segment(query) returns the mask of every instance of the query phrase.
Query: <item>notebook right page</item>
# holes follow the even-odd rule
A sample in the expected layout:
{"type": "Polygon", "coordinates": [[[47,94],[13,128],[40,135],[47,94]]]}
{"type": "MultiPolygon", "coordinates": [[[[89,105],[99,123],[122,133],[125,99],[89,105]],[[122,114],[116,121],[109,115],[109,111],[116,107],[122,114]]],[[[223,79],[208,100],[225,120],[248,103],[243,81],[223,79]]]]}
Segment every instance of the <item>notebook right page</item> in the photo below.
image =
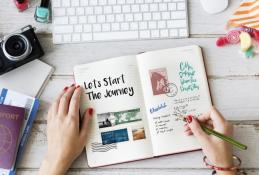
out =
{"type": "Polygon", "coordinates": [[[148,52],[138,55],[137,59],[144,98],[147,116],[152,139],[154,156],[157,156],[182,152],[200,149],[200,146],[197,141],[193,136],[186,136],[184,133],[183,127],[185,123],[181,118],[187,114],[198,115],[209,110],[211,106],[211,101],[204,64],[200,47],[196,46],[189,46],[185,47],[177,48],[148,52]]]}

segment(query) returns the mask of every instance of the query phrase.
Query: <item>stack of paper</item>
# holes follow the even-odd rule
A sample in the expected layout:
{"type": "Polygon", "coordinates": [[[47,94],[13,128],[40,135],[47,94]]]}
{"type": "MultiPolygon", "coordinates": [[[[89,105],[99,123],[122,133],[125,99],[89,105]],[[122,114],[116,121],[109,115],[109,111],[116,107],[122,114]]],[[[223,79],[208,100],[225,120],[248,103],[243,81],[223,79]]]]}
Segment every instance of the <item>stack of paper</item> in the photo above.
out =
{"type": "Polygon", "coordinates": [[[37,59],[5,74],[0,76],[0,88],[4,88],[11,89],[18,92],[34,97],[39,97],[43,89],[47,83],[50,77],[54,70],[52,67],[45,63],[37,59]]]}

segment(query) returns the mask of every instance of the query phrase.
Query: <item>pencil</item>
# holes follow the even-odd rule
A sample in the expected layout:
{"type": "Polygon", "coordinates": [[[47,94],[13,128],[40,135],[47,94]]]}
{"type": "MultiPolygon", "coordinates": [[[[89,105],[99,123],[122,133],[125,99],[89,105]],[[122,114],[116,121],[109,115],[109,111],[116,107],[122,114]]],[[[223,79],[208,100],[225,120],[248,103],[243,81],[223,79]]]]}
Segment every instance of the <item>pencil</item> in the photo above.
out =
{"type": "Polygon", "coordinates": [[[219,138],[220,138],[225,141],[235,146],[241,150],[247,150],[247,146],[237,141],[230,137],[224,135],[209,128],[208,128],[205,126],[201,124],[201,127],[204,131],[205,132],[210,135],[213,135],[219,138]]]}

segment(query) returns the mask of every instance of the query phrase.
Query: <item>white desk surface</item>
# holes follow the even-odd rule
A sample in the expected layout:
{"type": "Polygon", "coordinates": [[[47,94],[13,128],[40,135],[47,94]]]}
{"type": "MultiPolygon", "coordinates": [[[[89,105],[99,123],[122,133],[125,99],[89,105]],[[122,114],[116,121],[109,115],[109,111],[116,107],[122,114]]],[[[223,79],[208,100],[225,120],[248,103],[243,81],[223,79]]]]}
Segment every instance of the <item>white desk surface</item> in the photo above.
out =
{"type": "MultiPolygon", "coordinates": [[[[130,54],[136,54],[140,52],[145,51],[195,44],[202,46],[204,54],[209,83],[214,104],[235,126],[235,138],[247,144],[249,149],[242,152],[235,150],[235,154],[241,157],[243,161],[243,167],[247,169],[249,175],[259,175],[259,55],[252,59],[245,59],[239,53],[239,45],[235,45],[222,48],[217,48],[215,44],[216,38],[225,33],[224,27],[228,18],[242,0],[230,0],[230,4],[228,8],[225,12],[215,15],[208,15],[202,9],[199,0],[189,0],[188,9],[189,7],[190,38],[184,39],[172,39],[140,41],[111,42],[56,45],[52,45],[51,24],[40,24],[35,22],[33,17],[35,5],[39,4],[39,0],[33,1],[30,9],[22,13],[18,13],[11,0],[0,0],[0,37],[23,26],[30,24],[37,27],[37,31],[40,40],[46,53],[42,60],[55,67],[56,70],[40,98],[41,100],[41,106],[24,154],[23,158],[19,165],[19,174],[24,175],[31,175],[37,172],[43,157],[47,145],[46,132],[46,116],[48,108],[58,92],[65,86],[73,83],[72,69],[74,65],[91,62],[108,58],[130,54]]],[[[87,167],[85,154],[82,154],[78,160],[76,160],[68,174],[74,175],[78,174],[113,175],[129,174],[134,175],[153,175],[158,174],[169,175],[192,175],[211,174],[211,171],[206,169],[202,162],[202,153],[198,150],[197,152],[187,153],[128,163],[111,166],[95,169],[90,169],[87,167]]]]}

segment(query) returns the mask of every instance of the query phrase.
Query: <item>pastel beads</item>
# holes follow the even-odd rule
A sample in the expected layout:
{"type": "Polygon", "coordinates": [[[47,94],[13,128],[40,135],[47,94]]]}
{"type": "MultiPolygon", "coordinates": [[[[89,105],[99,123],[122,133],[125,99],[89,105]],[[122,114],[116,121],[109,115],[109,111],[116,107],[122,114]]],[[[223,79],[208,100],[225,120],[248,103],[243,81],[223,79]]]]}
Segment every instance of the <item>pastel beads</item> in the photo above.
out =
{"type": "Polygon", "coordinates": [[[240,37],[239,39],[240,32],[237,30],[233,30],[231,31],[226,34],[226,36],[228,43],[232,44],[236,44],[240,42],[240,37]]]}
{"type": "Polygon", "coordinates": [[[247,51],[252,45],[252,40],[250,35],[248,34],[250,33],[245,32],[241,32],[241,34],[239,35],[241,46],[241,50],[243,51],[247,51]]]}
{"type": "Polygon", "coordinates": [[[217,39],[216,44],[219,48],[220,47],[226,45],[228,42],[226,37],[221,37],[217,39]]]}
{"type": "Polygon", "coordinates": [[[218,38],[217,42],[216,40],[216,45],[220,47],[225,45],[228,44],[236,44],[240,42],[239,35],[240,35],[240,31],[236,30],[231,30],[233,31],[229,31],[226,35],[226,36],[218,38]]]}
{"type": "Polygon", "coordinates": [[[244,26],[242,26],[240,30],[244,32],[249,33],[251,37],[253,37],[253,33],[255,29],[244,26]]]}
{"type": "Polygon", "coordinates": [[[254,47],[253,46],[249,48],[245,53],[246,58],[252,58],[254,55],[254,47]]]}

